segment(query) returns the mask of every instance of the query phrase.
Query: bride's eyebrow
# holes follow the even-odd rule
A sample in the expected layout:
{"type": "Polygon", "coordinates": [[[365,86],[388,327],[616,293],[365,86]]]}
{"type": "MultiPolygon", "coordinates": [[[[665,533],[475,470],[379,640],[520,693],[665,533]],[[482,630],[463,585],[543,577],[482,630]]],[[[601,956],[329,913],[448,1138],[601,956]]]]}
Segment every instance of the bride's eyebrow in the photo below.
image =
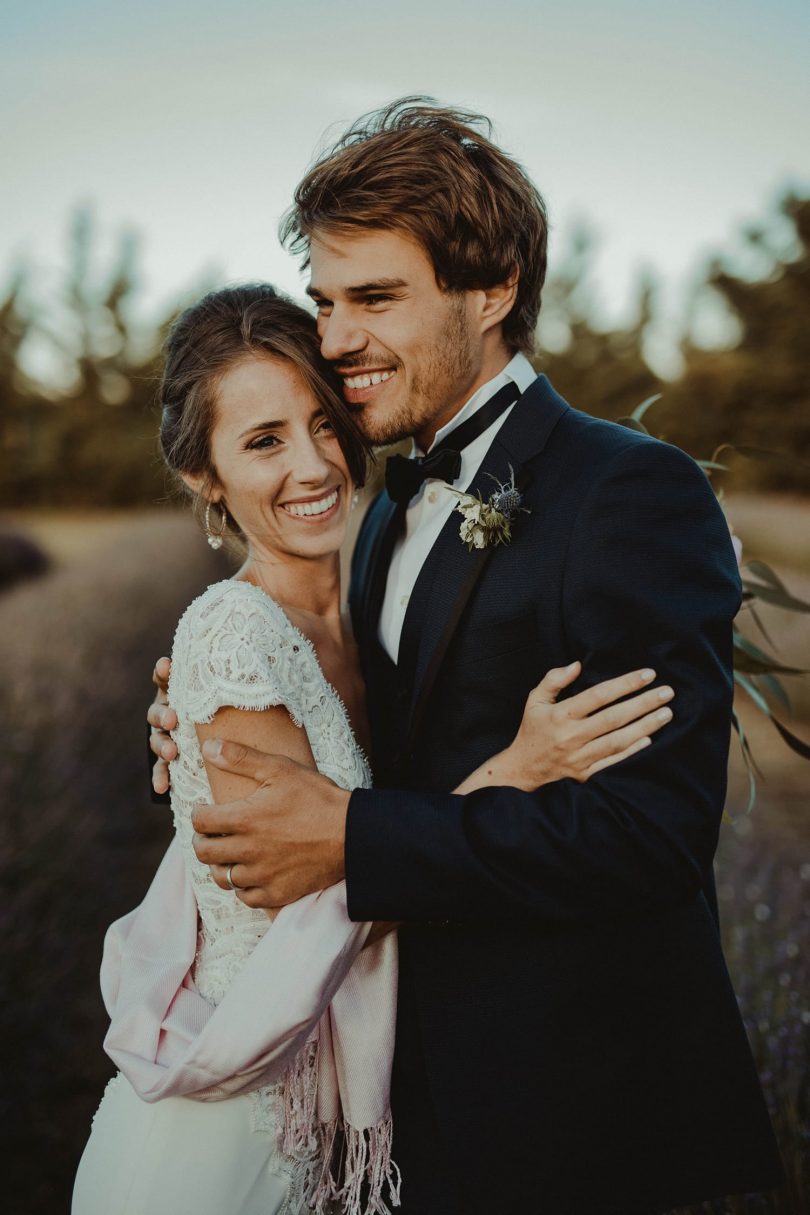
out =
{"type": "Polygon", "coordinates": [[[254,424],[242,432],[237,436],[241,439],[258,431],[279,429],[284,427],[287,424],[285,420],[277,420],[275,421],[268,421],[254,424]]]}

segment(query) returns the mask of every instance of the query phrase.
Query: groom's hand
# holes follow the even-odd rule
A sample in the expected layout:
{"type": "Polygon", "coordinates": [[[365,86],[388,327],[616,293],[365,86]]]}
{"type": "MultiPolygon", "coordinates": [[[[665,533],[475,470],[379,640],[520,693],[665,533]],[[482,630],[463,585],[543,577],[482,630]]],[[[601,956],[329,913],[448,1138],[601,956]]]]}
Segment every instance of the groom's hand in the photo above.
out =
{"type": "Polygon", "coordinates": [[[215,882],[224,889],[229,889],[228,872],[239,899],[250,907],[268,909],[281,907],[311,892],[333,885],[344,877],[344,849],[346,817],[350,794],[321,774],[286,757],[269,755],[240,744],[207,740],[202,748],[207,763],[256,781],[259,787],[246,798],[229,804],[198,806],[193,815],[195,852],[201,862],[210,866],[215,882]]]}
{"type": "Polygon", "coordinates": [[[158,660],[153,672],[152,680],[157,689],[156,696],[147,713],[147,720],[151,728],[149,744],[152,752],[157,758],[153,766],[152,783],[154,791],[159,794],[166,794],[170,786],[168,763],[178,755],[177,746],[168,732],[177,726],[177,716],[168,704],[168,683],[171,670],[171,661],[165,657],[158,660]]]}

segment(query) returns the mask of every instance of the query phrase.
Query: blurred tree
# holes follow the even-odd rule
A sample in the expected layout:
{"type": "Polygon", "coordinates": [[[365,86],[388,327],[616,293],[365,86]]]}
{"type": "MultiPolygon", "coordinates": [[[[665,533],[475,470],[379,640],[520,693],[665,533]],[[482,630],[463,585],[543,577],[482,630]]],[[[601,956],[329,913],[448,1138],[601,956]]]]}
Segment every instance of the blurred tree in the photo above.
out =
{"type": "Polygon", "coordinates": [[[159,347],[170,318],[163,323],[139,328],[133,318],[132,301],[139,287],[135,269],[137,244],[131,233],[123,236],[110,271],[96,275],[93,266],[96,238],[92,214],[84,208],[74,215],[70,236],[70,256],[63,293],[48,313],[26,314],[20,302],[21,282],[15,282],[0,310],[0,392],[3,413],[1,505],[129,506],[165,497],[165,475],[157,455],[154,398],[159,365],[159,347]],[[22,344],[34,330],[51,344],[63,367],[62,383],[49,389],[34,384],[20,374],[22,344]]]}
{"type": "Polygon", "coordinates": [[[534,360],[535,369],[548,375],[555,388],[576,407],[612,420],[625,416],[642,400],[660,390],[660,381],[647,363],[643,351],[645,333],[653,315],[654,285],[650,277],[643,278],[639,285],[636,321],[625,329],[604,329],[595,316],[594,294],[590,280],[594,249],[593,237],[581,227],[574,235],[571,246],[562,263],[545,287],[538,331],[538,353],[534,360]]]}
{"type": "Polygon", "coordinates": [[[736,461],[734,484],[807,493],[810,488],[810,199],[787,195],[766,225],[745,232],[743,258],[751,263],[755,272],[747,275],[733,269],[733,260],[725,257],[710,264],[700,295],[711,294],[728,310],[739,333],[731,349],[704,349],[693,323],[682,344],[686,370],[677,383],[667,388],[664,397],[648,417],[648,425],[657,434],[662,430],[696,456],[709,456],[718,444],[730,441],[786,454],[776,461],[736,461]]]}
{"type": "MultiPolygon", "coordinates": [[[[789,195],[763,225],[746,233],[742,251],[715,261],[707,269],[682,346],[685,371],[676,383],[662,383],[645,359],[645,342],[656,311],[656,285],[649,275],[639,280],[635,320],[624,328],[600,324],[592,281],[594,242],[585,229],[576,233],[569,251],[545,288],[535,364],[575,406],[614,420],[627,415],[642,400],[659,391],[664,395],[646,418],[651,431],[704,459],[723,441],[790,452],[795,463],[738,463],[734,482],[778,489],[809,490],[808,470],[795,457],[810,461],[810,342],[806,339],[810,306],[810,199],[789,195]],[[700,341],[707,299],[731,319],[734,332],[724,347],[700,341]]],[[[96,267],[97,233],[90,210],[76,212],[71,225],[69,263],[62,292],[47,311],[29,304],[26,272],[17,271],[0,301],[0,506],[49,505],[124,506],[164,499],[167,482],[157,453],[155,397],[160,346],[172,316],[157,324],[139,326],[136,319],[138,245],[133,235],[125,234],[107,272],[96,267]],[[32,337],[48,341],[64,369],[59,384],[37,385],[24,371],[23,349],[32,337]]]]}
{"type": "MultiPolygon", "coordinates": [[[[31,428],[34,423],[33,413],[29,410],[34,394],[33,387],[21,373],[21,351],[32,326],[32,318],[23,300],[27,274],[22,268],[14,272],[5,296],[0,303],[0,486],[11,486],[12,470],[20,469],[25,462],[25,457],[32,444],[31,428]]],[[[16,477],[16,491],[25,501],[31,490],[16,477]]]]}

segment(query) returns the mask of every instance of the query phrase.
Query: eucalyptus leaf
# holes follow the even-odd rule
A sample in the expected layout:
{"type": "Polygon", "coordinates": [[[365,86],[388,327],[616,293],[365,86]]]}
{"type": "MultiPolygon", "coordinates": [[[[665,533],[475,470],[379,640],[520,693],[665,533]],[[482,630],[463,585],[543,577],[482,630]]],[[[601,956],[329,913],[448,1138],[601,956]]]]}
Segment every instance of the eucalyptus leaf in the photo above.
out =
{"type": "Polygon", "coordinates": [[[770,707],[762,694],[757,688],[753,682],[747,675],[735,670],[733,675],[735,682],[744,689],[758,707],[766,716],[771,717],[772,715],[770,707]]]}
{"type": "Polygon", "coordinates": [[[777,720],[772,717],[771,719],[772,723],[780,735],[789,747],[797,754],[806,759],[810,759],[810,746],[796,736],[777,720]]]}
{"type": "Polygon", "coordinates": [[[782,580],[771,567],[764,562],[757,560],[752,560],[746,563],[746,567],[758,579],[769,584],[774,587],[783,591],[788,594],[790,593],[782,580]]]}
{"type": "Polygon", "coordinates": [[[757,776],[762,777],[762,773],[753,755],[748,738],[743,729],[741,721],[738,717],[737,722],[737,731],[739,735],[743,755],[746,763],[757,776]]]}
{"type": "Polygon", "coordinates": [[[781,664],[756,646],[734,629],[734,665],[735,669],[751,674],[761,674],[775,672],[794,675],[804,674],[808,673],[806,669],[796,668],[781,664]]]}
{"type": "Polygon", "coordinates": [[[802,675],[808,673],[806,669],[788,667],[775,662],[764,662],[751,656],[744,651],[735,650],[734,659],[734,670],[753,675],[761,675],[775,673],[786,675],[802,675]]]}
{"type": "Polygon", "coordinates": [[[761,686],[765,687],[770,694],[783,706],[788,713],[792,713],[792,705],[789,696],[778,679],[773,675],[769,673],[764,673],[759,676],[761,686]]]}
{"type": "Polygon", "coordinates": [[[751,603],[748,609],[752,620],[762,634],[766,641],[776,649],[778,648],[765,627],[758,612],[751,603]]]}
{"type": "Polygon", "coordinates": [[[765,602],[786,610],[803,613],[810,613],[810,604],[789,593],[769,585],[744,579],[742,585],[745,592],[765,602]]]}
{"type": "Polygon", "coordinates": [[[633,421],[641,422],[648,409],[661,398],[662,394],[658,393],[647,398],[633,410],[631,417],[633,421]]]}
{"type": "Polygon", "coordinates": [[[757,659],[766,664],[770,663],[774,660],[767,653],[762,650],[742,634],[737,628],[733,628],[732,633],[734,645],[735,647],[745,651],[750,656],[757,659]]]}
{"type": "Polygon", "coordinates": [[[644,425],[633,416],[618,418],[618,424],[619,424],[647,435],[651,434],[644,425]]]}
{"type": "Polygon", "coordinates": [[[755,803],[757,790],[756,779],[756,771],[752,755],[740,720],[736,712],[732,711],[732,723],[740,742],[741,751],[745,765],[749,783],[749,797],[745,812],[746,814],[750,813],[755,803]]]}

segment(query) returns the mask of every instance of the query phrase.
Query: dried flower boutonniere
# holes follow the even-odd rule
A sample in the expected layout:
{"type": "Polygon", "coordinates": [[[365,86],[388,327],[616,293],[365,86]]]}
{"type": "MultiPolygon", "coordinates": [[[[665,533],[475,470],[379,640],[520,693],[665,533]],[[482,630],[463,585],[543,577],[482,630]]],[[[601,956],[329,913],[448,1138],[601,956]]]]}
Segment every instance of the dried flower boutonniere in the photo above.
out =
{"type": "Polygon", "coordinates": [[[475,494],[463,493],[448,487],[460,500],[454,509],[462,515],[464,520],[460,526],[459,535],[470,551],[494,545],[509,543],[511,539],[511,525],[518,513],[530,513],[529,509],[522,506],[522,496],[515,484],[514,471],[510,464],[510,479],[503,483],[488,474],[498,487],[485,502],[479,491],[475,494]]]}

